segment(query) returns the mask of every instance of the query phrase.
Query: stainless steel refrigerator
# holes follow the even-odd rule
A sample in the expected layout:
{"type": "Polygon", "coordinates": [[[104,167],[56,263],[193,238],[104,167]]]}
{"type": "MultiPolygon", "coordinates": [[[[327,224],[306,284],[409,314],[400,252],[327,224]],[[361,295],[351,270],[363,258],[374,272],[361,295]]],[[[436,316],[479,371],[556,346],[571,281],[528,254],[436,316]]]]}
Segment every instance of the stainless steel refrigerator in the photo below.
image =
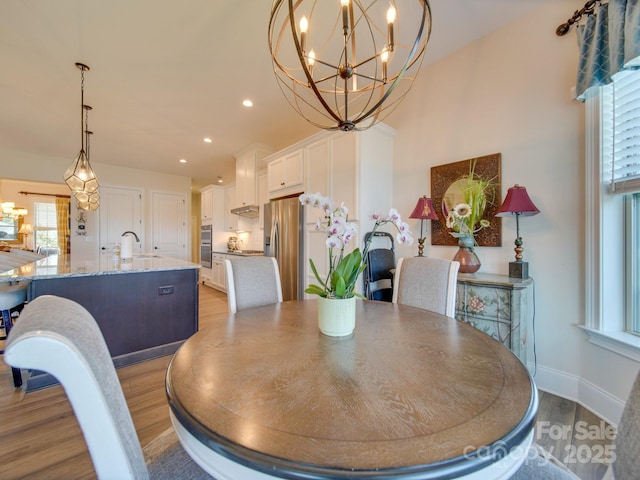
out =
{"type": "Polygon", "coordinates": [[[274,200],[264,205],[264,255],[275,257],[278,263],[282,287],[283,300],[289,300],[302,299],[304,294],[303,274],[304,270],[304,251],[303,247],[304,231],[304,210],[297,196],[293,197],[274,200]]]}

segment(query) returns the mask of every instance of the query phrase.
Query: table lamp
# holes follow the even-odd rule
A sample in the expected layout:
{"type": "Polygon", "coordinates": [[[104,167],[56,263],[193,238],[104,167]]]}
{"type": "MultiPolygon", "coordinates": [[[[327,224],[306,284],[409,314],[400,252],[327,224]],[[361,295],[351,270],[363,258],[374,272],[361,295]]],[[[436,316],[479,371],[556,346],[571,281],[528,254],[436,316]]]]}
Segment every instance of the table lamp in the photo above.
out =
{"type": "Polygon", "coordinates": [[[31,224],[27,223],[23,223],[20,228],[18,232],[20,234],[24,235],[25,237],[25,248],[28,249],[28,237],[29,235],[34,233],[33,229],[31,224]]]}
{"type": "Polygon", "coordinates": [[[437,216],[434,210],[431,199],[425,196],[419,198],[417,203],[413,211],[408,218],[416,219],[420,219],[420,236],[418,240],[418,256],[423,257],[424,243],[426,238],[423,234],[423,226],[424,220],[437,220],[437,216]]]}
{"type": "Polygon", "coordinates": [[[523,262],[523,241],[519,233],[519,216],[532,216],[540,213],[529,197],[525,187],[516,184],[514,187],[509,188],[504,201],[496,214],[497,218],[512,215],[516,215],[516,221],[517,235],[515,241],[516,260],[509,263],[509,277],[524,279],[529,277],[528,272],[528,262],[523,262]]]}

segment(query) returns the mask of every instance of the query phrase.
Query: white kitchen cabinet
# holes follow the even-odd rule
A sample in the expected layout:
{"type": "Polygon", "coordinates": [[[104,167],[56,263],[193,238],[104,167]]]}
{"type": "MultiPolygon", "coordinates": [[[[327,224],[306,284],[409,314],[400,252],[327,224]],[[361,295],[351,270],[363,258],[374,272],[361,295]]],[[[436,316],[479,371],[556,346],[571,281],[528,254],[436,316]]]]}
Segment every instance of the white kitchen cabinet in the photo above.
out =
{"type": "MultiPolygon", "coordinates": [[[[304,147],[305,192],[312,193],[318,192],[329,197],[338,205],[343,202],[349,210],[349,220],[357,223],[359,241],[350,244],[348,250],[364,246],[364,235],[373,229],[374,223],[369,217],[372,212],[386,212],[392,207],[393,195],[393,138],[396,131],[383,124],[378,124],[362,132],[334,132],[315,136],[304,147]]],[[[320,210],[307,207],[305,221],[305,258],[313,258],[320,275],[326,275],[328,266],[327,250],[324,235],[315,231],[315,223],[322,213],[320,210]]],[[[310,283],[317,283],[308,264],[305,273],[306,286],[310,283]]],[[[357,291],[362,291],[360,284],[357,291]]]]}
{"type": "Polygon", "coordinates": [[[269,202],[268,181],[268,175],[265,169],[258,177],[258,204],[260,208],[259,221],[259,227],[262,231],[264,228],[264,218],[263,209],[265,204],[269,202]]]}
{"type": "Polygon", "coordinates": [[[213,186],[209,185],[200,190],[201,195],[200,202],[200,206],[201,222],[204,224],[210,224],[213,217],[213,186]]]}
{"type": "Polygon", "coordinates": [[[226,196],[225,205],[225,210],[224,214],[225,218],[225,228],[224,228],[226,232],[233,232],[235,233],[238,229],[238,216],[230,213],[230,209],[235,208],[236,196],[236,188],[234,184],[233,186],[227,187],[225,192],[226,196]]]}
{"type": "Polygon", "coordinates": [[[208,286],[212,286],[212,268],[202,267],[199,270],[200,281],[204,284],[208,286]]]}
{"type": "MultiPolygon", "coordinates": [[[[396,131],[385,125],[380,123],[364,131],[356,132],[332,132],[326,135],[313,137],[313,141],[305,145],[305,192],[312,193],[318,192],[329,197],[338,205],[343,202],[349,210],[349,220],[361,222],[362,229],[361,236],[373,227],[374,222],[368,219],[370,214],[377,211],[387,211],[392,207],[393,189],[392,185],[393,159],[393,138],[396,131]]],[[[308,215],[305,223],[315,223],[316,218],[308,215]]]]}
{"type": "Polygon", "coordinates": [[[303,158],[303,148],[299,148],[273,160],[269,161],[268,168],[268,177],[269,197],[273,198],[299,192],[302,191],[304,178],[303,175],[304,171],[303,158]]]}
{"type": "Polygon", "coordinates": [[[212,276],[210,285],[214,288],[223,292],[226,292],[226,278],[224,264],[224,260],[226,259],[226,255],[214,252],[212,255],[212,276]]]}
{"type": "Polygon", "coordinates": [[[273,152],[271,148],[263,146],[252,146],[236,155],[236,195],[233,208],[237,208],[257,204],[258,198],[257,172],[259,168],[259,162],[273,152]]]}

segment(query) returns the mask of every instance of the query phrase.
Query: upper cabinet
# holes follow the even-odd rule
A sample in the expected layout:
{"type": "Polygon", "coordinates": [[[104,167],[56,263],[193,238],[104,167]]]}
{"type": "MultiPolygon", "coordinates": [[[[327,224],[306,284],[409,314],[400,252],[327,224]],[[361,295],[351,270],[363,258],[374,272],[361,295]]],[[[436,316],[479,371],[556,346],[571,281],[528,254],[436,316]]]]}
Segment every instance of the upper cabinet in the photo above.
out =
{"type": "MultiPolygon", "coordinates": [[[[393,196],[393,156],[395,131],[384,124],[380,123],[366,130],[355,132],[326,132],[312,137],[300,145],[304,152],[305,192],[312,193],[318,192],[329,197],[338,205],[344,202],[349,211],[349,220],[357,223],[358,235],[357,240],[348,245],[348,251],[358,246],[362,248],[365,234],[372,230],[375,222],[369,217],[372,212],[388,212],[392,206],[393,196]]],[[[307,206],[305,220],[306,225],[304,236],[305,258],[314,258],[318,272],[322,277],[328,274],[328,251],[324,232],[316,230],[315,223],[323,212],[307,206]]],[[[305,287],[315,282],[315,273],[306,264],[305,269],[305,287]]],[[[362,291],[360,282],[357,290],[362,291]]]]}
{"type": "Polygon", "coordinates": [[[302,191],[304,178],[303,149],[299,148],[269,161],[268,166],[268,178],[269,196],[272,198],[302,191]]]}
{"type": "Polygon", "coordinates": [[[231,210],[232,206],[236,204],[236,195],[237,187],[234,185],[225,188],[225,205],[224,226],[224,230],[228,232],[234,232],[238,230],[238,216],[234,214],[231,214],[231,210]]]}
{"type": "MultiPolygon", "coordinates": [[[[369,219],[371,212],[386,211],[391,207],[393,188],[393,144],[395,131],[381,122],[366,130],[354,132],[333,132],[323,135],[316,136],[304,147],[305,165],[305,192],[312,193],[318,192],[329,197],[339,205],[343,202],[349,209],[349,220],[361,222],[362,233],[373,227],[374,222],[369,219]]],[[[308,218],[307,222],[315,222],[316,218],[308,218]]]]}
{"type": "MultiPolygon", "coordinates": [[[[264,205],[269,202],[268,185],[268,176],[267,171],[262,171],[258,176],[258,198],[260,210],[264,205]]],[[[259,217],[259,228],[262,229],[264,228],[264,216],[261,210],[259,217]]]]}
{"type": "Polygon", "coordinates": [[[210,185],[205,187],[200,190],[201,196],[201,221],[203,224],[207,224],[211,223],[213,216],[213,186],[210,185]]]}
{"type": "Polygon", "coordinates": [[[236,155],[236,188],[234,204],[230,208],[237,208],[258,205],[258,191],[257,175],[261,161],[273,152],[271,148],[264,146],[254,145],[236,155]]]}

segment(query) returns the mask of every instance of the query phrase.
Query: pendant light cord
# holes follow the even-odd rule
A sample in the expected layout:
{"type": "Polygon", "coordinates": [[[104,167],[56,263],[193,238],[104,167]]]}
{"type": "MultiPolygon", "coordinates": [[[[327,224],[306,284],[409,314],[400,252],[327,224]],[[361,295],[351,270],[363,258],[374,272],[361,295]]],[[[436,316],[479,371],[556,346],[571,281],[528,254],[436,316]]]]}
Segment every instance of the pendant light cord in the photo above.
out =
{"type": "Polygon", "coordinates": [[[85,147],[84,140],[85,142],[84,127],[84,69],[85,68],[81,67],[81,121],[81,150],[84,151],[85,147]]]}

